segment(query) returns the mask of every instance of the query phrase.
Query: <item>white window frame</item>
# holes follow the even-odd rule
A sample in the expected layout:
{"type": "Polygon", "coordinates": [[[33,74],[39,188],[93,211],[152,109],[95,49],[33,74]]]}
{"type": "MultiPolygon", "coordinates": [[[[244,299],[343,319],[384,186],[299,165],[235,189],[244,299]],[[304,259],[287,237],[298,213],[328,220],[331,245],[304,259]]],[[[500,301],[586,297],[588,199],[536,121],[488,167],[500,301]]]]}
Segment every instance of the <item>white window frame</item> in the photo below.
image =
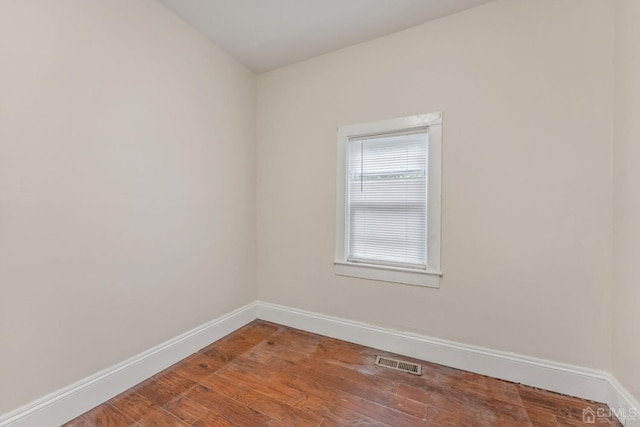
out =
{"type": "Polygon", "coordinates": [[[337,275],[348,276],[404,284],[439,288],[442,274],[440,266],[441,214],[441,161],[442,139],[442,112],[431,113],[339,127],[337,142],[338,156],[337,161],[336,242],[334,268],[337,275]],[[427,233],[426,241],[428,257],[426,269],[419,269],[372,264],[348,262],[346,251],[346,219],[347,173],[348,143],[351,138],[414,130],[428,127],[428,154],[427,233]]]}

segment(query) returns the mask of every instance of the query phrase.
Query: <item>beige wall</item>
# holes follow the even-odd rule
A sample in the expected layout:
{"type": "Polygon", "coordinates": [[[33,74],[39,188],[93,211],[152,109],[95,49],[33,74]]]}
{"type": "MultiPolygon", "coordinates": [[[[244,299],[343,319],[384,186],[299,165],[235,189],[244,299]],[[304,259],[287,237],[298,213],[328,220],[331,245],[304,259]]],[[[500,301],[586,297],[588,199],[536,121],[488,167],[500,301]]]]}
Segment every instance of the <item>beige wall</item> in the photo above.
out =
{"type": "Polygon", "coordinates": [[[258,287],[262,300],[471,344],[595,368],[610,369],[611,190],[613,58],[612,3],[595,0],[567,0],[513,1],[497,2],[259,76],[257,129],[258,287]],[[440,290],[336,276],[333,272],[335,219],[336,128],[341,125],[443,110],[443,179],[442,286],[440,290]]]}
{"type": "Polygon", "coordinates": [[[614,272],[613,295],[614,309],[613,320],[613,373],[640,401],[640,336],[638,332],[640,325],[640,3],[636,0],[617,0],[615,4],[615,128],[614,151],[614,272]]]}
{"type": "Polygon", "coordinates": [[[34,0],[3,0],[0,16],[0,336],[0,414],[99,371],[255,299],[255,155],[254,134],[255,76],[153,0],[115,0],[50,2],[34,0]]]}

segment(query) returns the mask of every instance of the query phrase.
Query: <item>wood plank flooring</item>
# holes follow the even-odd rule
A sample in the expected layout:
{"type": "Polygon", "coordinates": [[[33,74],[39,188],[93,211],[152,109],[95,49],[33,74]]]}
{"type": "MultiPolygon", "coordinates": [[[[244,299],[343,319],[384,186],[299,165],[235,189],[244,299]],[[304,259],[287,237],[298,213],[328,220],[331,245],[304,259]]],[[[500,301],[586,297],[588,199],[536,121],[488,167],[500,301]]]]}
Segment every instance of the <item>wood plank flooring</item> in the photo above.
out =
{"type": "MultiPolygon", "coordinates": [[[[606,410],[606,405],[590,402],[404,357],[274,324],[257,320],[109,401],[84,414],[65,425],[94,427],[111,426],[323,426],[546,426],[550,427],[592,425],[583,423],[583,409],[606,410]],[[414,361],[423,365],[423,376],[416,376],[373,365],[377,354],[414,361]]],[[[597,425],[621,426],[615,418],[597,418],[597,425]]]]}

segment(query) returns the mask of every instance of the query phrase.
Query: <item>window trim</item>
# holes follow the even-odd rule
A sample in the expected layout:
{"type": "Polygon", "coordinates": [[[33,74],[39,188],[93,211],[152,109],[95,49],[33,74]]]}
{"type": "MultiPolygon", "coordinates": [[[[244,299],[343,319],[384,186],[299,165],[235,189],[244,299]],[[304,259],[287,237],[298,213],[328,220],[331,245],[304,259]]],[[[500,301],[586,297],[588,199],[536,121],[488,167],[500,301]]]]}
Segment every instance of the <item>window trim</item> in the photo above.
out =
{"type": "Polygon", "coordinates": [[[404,284],[439,288],[442,274],[440,267],[441,231],[441,162],[442,140],[442,112],[435,112],[385,120],[338,127],[337,147],[336,224],[336,242],[334,268],[337,275],[348,276],[404,284]],[[427,263],[426,270],[347,261],[346,246],[346,203],[347,187],[346,174],[348,142],[354,138],[413,130],[428,127],[429,139],[427,213],[427,263]]]}

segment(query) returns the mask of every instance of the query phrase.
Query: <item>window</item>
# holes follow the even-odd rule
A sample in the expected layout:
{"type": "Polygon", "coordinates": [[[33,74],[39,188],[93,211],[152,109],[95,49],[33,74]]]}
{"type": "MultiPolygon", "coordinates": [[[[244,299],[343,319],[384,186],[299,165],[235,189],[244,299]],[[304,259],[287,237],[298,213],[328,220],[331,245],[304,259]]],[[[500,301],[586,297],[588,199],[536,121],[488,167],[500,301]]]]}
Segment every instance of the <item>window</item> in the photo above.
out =
{"type": "Polygon", "coordinates": [[[442,113],[433,113],[381,121],[340,127],[338,131],[338,161],[336,251],[335,274],[415,285],[439,287],[440,269],[440,174],[442,113]]]}

